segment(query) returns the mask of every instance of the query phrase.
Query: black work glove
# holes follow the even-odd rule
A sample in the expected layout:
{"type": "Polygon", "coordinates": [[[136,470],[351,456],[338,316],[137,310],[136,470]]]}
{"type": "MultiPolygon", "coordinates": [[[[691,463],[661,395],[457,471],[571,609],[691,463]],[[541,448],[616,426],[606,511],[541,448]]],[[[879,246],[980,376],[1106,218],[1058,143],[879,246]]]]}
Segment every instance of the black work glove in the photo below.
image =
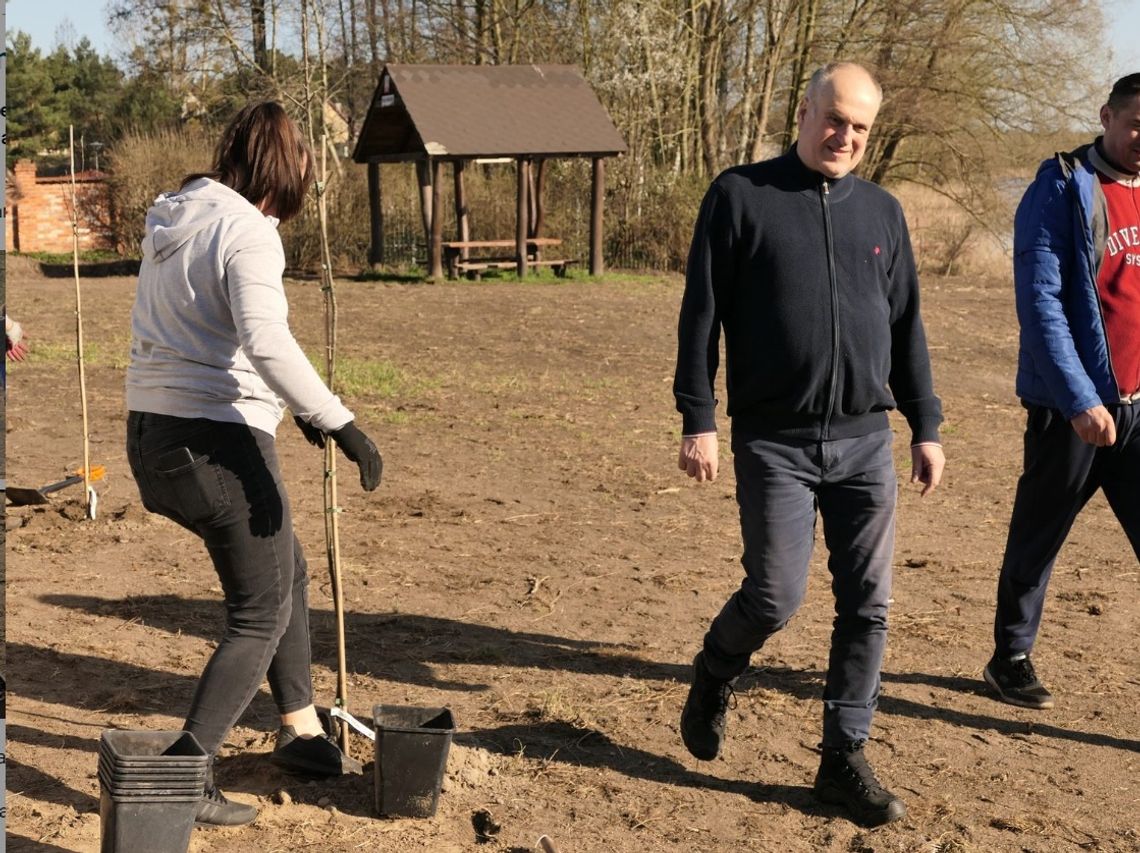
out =
{"type": "Polygon", "coordinates": [[[380,484],[383,467],[383,461],[381,455],[371,440],[355,426],[354,421],[350,421],[342,427],[329,433],[347,457],[358,465],[361,485],[365,491],[372,491],[380,484]]]}
{"type": "Polygon", "coordinates": [[[316,447],[324,449],[326,441],[326,436],[323,431],[295,415],[294,420],[308,442],[316,447]]]}

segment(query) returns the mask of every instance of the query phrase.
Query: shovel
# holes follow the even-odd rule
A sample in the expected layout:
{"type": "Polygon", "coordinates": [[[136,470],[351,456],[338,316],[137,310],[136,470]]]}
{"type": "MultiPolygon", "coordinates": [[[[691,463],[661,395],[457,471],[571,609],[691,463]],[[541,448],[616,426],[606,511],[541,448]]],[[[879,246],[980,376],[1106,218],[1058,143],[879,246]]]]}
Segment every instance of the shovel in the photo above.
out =
{"type": "MultiPolygon", "coordinates": [[[[76,473],[58,482],[46,485],[38,489],[33,488],[7,487],[6,496],[11,505],[20,506],[47,503],[49,494],[73,485],[84,483],[83,469],[76,473]]],[[[105,473],[105,467],[100,465],[93,467],[88,478],[92,482],[102,479],[105,473]]]]}

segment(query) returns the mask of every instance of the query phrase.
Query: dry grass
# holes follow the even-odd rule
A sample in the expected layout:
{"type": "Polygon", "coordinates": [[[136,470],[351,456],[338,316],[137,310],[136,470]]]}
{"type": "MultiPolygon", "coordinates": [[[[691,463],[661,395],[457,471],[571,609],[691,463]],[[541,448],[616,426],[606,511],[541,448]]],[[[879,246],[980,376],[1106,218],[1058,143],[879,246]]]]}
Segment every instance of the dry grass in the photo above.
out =
{"type": "Polygon", "coordinates": [[[912,184],[903,184],[889,188],[904,208],[920,273],[940,275],[965,275],[1009,269],[1009,249],[1003,242],[1012,232],[1012,209],[996,211],[988,222],[979,222],[947,196],[928,188],[912,184]]]}

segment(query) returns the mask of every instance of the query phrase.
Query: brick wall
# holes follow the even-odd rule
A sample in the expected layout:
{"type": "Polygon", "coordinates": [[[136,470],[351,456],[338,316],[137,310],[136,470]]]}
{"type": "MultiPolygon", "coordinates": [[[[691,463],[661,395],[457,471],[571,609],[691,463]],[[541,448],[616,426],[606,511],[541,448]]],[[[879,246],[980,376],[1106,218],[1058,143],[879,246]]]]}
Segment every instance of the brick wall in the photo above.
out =
{"type": "MultiPolygon", "coordinates": [[[[71,177],[36,177],[34,161],[20,160],[15,165],[13,182],[9,186],[6,198],[6,251],[68,253],[73,247],[71,177]]],[[[75,178],[79,217],[79,250],[113,250],[115,246],[111,235],[109,193],[105,173],[88,171],[76,174],[75,178]]]]}

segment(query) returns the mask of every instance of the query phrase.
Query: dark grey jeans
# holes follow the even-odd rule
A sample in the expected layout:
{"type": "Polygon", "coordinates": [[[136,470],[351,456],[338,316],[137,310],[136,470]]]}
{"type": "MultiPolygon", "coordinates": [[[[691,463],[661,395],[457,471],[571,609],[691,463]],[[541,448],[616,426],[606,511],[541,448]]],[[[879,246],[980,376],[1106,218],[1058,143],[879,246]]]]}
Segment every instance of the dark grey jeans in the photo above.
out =
{"type": "Polygon", "coordinates": [[[822,519],[836,610],[824,696],[823,745],[831,747],[867,738],[880,689],[880,668],[886,640],[888,602],[890,596],[897,484],[891,451],[892,433],[887,429],[863,437],[819,442],[734,435],[732,441],[744,550],[742,561],[746,575],[739,590],[730,598],[712,624],[704,640],[705,663],[715,678],[733,679],[747,668],[750,656],[789,621],[802,602],[806,589],[817,511],[822,519]]]}
{"type": "Polygon", "coordinates": [[[222,586],[226,613],[225,632],[201,676],[185,725],[210,755],[216,754],[226,735],[250,703],[267,674],[274,701],[283,714],[312,704],[306,562],[293,530],[288,500],[279,471],[272,435],[240,424],[131,412],[128,417],[127,449],[130,466],[146,509],[174,520],[204,541],[222,586]]]}

